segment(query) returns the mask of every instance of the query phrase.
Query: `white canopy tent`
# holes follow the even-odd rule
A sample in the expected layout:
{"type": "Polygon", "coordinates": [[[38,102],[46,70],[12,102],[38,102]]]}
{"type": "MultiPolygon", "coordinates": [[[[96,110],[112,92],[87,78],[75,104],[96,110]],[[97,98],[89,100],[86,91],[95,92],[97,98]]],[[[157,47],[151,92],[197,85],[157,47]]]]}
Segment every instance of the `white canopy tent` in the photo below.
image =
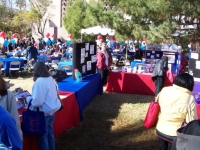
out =
{"type": "Polygon", "coordinates": [[[82,40],[82,34],[92,34],[97,35],[99,34],[104,35],[108,35],[106,34],[113,36],[115,34],[115,30],[108,28],[104,26],[93,26],[95,27],[91,27],[86,29],[81,29],[81,42],[82,40]]]}

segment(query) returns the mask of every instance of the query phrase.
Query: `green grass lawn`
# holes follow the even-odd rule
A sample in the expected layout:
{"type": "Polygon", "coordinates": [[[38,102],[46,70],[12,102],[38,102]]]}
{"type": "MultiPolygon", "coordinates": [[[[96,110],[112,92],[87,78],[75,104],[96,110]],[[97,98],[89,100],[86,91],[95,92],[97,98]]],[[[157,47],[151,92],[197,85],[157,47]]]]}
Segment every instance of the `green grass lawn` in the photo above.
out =
{"type": "Polygon", "coordinates": [[[63,133],[56,141],[56,150],[130,150],[158,150],[158,145],[157,138],[155,134],[155,129],[146,129],[143,125],[143,121],[150,101],[155,98],[152,96],[148,96],[128,94],[116,93],[104,93],[103,95],[99,95],[85,108],[84,113],[84,119],[79,126],[71,129],[63,133]]]}

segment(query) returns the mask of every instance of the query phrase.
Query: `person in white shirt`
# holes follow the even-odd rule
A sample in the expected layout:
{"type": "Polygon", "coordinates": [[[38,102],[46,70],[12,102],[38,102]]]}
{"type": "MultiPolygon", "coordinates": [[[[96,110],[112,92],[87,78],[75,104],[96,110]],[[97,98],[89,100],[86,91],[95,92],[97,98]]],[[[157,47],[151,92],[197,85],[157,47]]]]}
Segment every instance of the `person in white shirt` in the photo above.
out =
{"type": "Polygon", "coordinates": [[[43,111],[45,115],[46,131],[46,132],[43,136],[39,137],[38,144],[38,146],[39,150],[55,150],[55,143],[53,127],[54,117],[55,112],[59,110],[61,106],[61,104],[57,94],[56,84],[54,80],[50,75],[48,71],[44,62],[40,61],[36,63],[34,67],[33,79],[35,82],[32,88],[32,99],[31,106],[34,107],[39,107],[40,111],[43,111]]]}

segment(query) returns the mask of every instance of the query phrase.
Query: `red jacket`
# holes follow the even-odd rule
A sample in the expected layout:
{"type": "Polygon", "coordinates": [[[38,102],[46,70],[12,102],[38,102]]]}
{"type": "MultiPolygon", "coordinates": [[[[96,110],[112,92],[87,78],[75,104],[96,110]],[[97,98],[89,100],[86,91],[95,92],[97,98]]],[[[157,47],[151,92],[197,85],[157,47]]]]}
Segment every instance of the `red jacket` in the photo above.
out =
{"type": "Polygon", "coordinates": [[[106,69],[108,67],[112,65],[112,58],[111,54],[107,49],[108,57],[108,66],[106,66],[105,61],[106,57],[105,56],[102,52],[103,51],[99,51],[97,54],[97,66],[96,64],[97,68],[102,69],[106,69]]]}

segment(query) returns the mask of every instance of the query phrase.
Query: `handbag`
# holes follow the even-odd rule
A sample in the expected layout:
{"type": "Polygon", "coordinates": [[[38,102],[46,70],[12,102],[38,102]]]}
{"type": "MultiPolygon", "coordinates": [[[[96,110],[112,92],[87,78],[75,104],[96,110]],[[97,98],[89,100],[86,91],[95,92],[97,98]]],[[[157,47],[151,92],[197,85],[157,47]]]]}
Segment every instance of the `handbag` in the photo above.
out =
{"type": "Polygon", "coordinates": [[[160,111],[160,107],[158,101],[158,95],[156,101],[152,101],[149,106],[145,119],[143,123],[146,128],[148,129],[156,126],[158,118],[158,115],[160,111]]]}
{"type": "Polygon", "coordinates": [[[31,101],[32,101],[31,99],[28,105],[27,111],[23,112],[22,121],[22,131],[24,136],[40,136],[44,135],[46,131],[45,130],[45,119],[44,112],[39,111],[39,109],[37,106],[37,111],[34,111],[30,110],[31,101]]]}

